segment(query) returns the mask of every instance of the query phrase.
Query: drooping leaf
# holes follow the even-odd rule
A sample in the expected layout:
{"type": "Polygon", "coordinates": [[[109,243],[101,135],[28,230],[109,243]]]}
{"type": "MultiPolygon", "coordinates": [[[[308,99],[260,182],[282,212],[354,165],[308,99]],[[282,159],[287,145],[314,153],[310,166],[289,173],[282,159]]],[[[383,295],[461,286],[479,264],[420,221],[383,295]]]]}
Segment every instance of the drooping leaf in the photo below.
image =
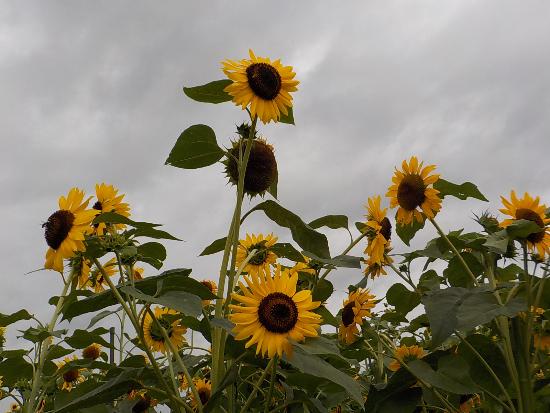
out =
{"type": "Polygon", "coordinates": [[[294,117],[293,112],[293,107],[289,107],[291,108],[287,108],[288,114],[286,115],[285,116],[282,112],[280,117],[279,122],[288,124],[295,125],[294,117]]]}
{"type": "Polygon", "coordinates": [[[233,83],[230,79],[223,79],[221,80],[213,81],[200,86],[190,87],[184,87],[183,90],[188,97],[198,102],[211,103],[216,104],[231,101],[232,99],[231,95],[224,91],[226,87],[233,83]]]}
{"type": "Polygon", "coordinates": [[[532,234],[541,232],[542,230],[540,226],[536,223],[529,220],[522,219],[515,221],[507,227],[506,226],[506,231],[510,238],[522,239],[527,237],[532,234]]]}
{"type": "Polygon", "coordinates": [[[510,239],[509,240],[508,234],[506,230],[501,230],[488,235],[487,240],[484,244],[490,251],[499,254],[505,254],[507,250],[510,239]]]}
{"type": "Polygon", "coordinates": [[[190,316],[198,316],[202,311],[202,302],[201,298],[194,294],[192,294],[186,291],[167,291],[162,294],[155,296],[143,293],[136,288],[129,286],[121,286],[121,291],[140,300],[150,303],[158,304],[190,316]]]}
{"type": "MultiPolygon", "coordinates": [[[[444,276],[448,279],[451,286],[458,287],[468,287],[473,286],[473,281],[467,272],[459,259],[455,255],[449,262],[448,267],[443,272],[444,276]]],[[[474,254],[468,252],[464,252],[460,254],[475,277],[478,277],[484,271],[484,267],[479,261],[474,254]]]]}
{"type": "Polygon", "coordinates": [[[22,379],[31,380],[33,374],[33,370],[32,365],[25,360],[22,356],[17,357],[11,357],[4,360],[0,362],[0,375],[3,381],[3,386],[15,387],[14,386],[16,382],[22,379]]]}
{"type": "Polygon", "coordinates": [[[66,342],[72,347],[76,349],[82,349],[94,343],[100,344],[105,347],[111,348],[111,344],[104,339],[102,335],[109,333],[109,330],[102,327],[99,327],[92,331],[84,330],[79,329],[75,330],[72,336],[65,339],[66,342]]]}
{"type": "Polygon", "coordinates": [[[395,230],[397,234],[402,241],[408,246],[410,246],[410,242],[414,237],[416,233],[424,227],[425,221],[421,223],[417,222],[414,218],[412,224],[402,225],[397,222],[395,230]]]}
{"type": "Polygon", "coordinates": [[[223,251],[225,247],[227,237],[223,237],[214,241],[201,252],[200,256],[204,256],[214,254],[223,251]]]}
{"type": "Polygon", "coordinates": [[[293,245],[289,243],[275,243],[270,249],[280,258],[286,258],[295,262],[305,262],[303,256],[299,251],[295,249],[293,245]]]}
{"type": "Polygon", "coordinates": [[[328,215],[319,218],[313,221],[308,224],[311,228],[316,229],[323,227],[327,227],[333,229],[348,228],[349,224],[348,221],[348,217],[344,215],[328,215]]]}
{"type": "Polygon", "coordinates": [[[259,210],[263,211],[267,217],[279,225],[290,229],[294,240],[304,251],[309,251],[322,258],[330,258],[328,242],[324,235],[316,231],[304,222],[299,216],[284,208],[276,202],[271,200],[267,200],[259,204],[250,210],[246,215],[259,210]]]}
{"type": "Polygon", "coordinates": [[[193,169],[205,167],[213,164],[220,160],[225,152],[218,146],[214,132],[208,125],[194,125],[184,130],[176,142],[167,159],[165,164],[186,169],[193,169]]]}
{"type": "Polygon", "coordinates": [[[421,298],[420,294],[413,291],[408,290],[404,285],[397,283],[390,287],[386,294],[386,298],[389,304],[394,306],[398,312],[404,316],[420,304],[421,298]]]}
{"type": "Polygon", "coordinates": [[[439,360],[440,364],[440,368],[436,371],[431,368],[429,364],[422,360],[413,360],[406,365],[416,377],[431,385],[449,392],[457,394],[470,394],[480,390],[473,382],[469,376],[468,371],[468,366],[459,356],[446,356],[439,360]]]}
{"type": "Polygon", "coordinates": [[[27,310],[23,309],[11,314],[4,314],[0,313],[0,327],[4,327],[21,320],[28,320],[32,318],[32,316],[27,310]]]}
{"type": "Polygon", "coordinates": [[[434,189],[440,191],[439,196],[443,198],[448,195],[464,200],[468,198],[473,198],[488,202],[485,196],[478,190],[477,186],[470,182],[466,182],[462,184],[458,185],[445,180],[440,178],[433,185],[434,189]]]}
{"type": "Polygon", "coordinates": [[[323,302],[327,300],[332,294],[334,290],[333,284],[329,281],[325,279],[319,281],[313,290],[312,297],[314,301],[319,301],[323,302]]]}

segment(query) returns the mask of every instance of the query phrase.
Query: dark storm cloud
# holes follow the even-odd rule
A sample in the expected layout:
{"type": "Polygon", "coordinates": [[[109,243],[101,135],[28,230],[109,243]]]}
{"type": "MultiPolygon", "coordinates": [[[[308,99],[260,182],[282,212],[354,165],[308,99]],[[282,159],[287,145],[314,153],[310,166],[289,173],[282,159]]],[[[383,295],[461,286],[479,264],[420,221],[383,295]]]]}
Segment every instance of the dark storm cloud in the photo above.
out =
{"type": "MultiPolygon", "coordinates": [[[[258,2],[5,2],[0,13],[0,54],[2,141],[0,176],[2,191],[3,313],[25,306],[41,315],[49,311],[46,298],[59,292],[52,271],[22,275],[42,265],[45,248],[40,225],[55,208],[58,196],[76,184],[91,193],[96,182],[114,183],[126,194],[135,218],[163,223],[167,230],[184,239],[183,243],[169,242],[168,267],[191,266],[199,277],[216,278],[217,261],[196,256],[212,240],[225,235],[234,197],[219,165],[200,171],[184,171],[162,165],[181,130],[195,123],[207,123],[215,129],[221,144],[228,145],[235,125],[245,117],[234,105],[202,105],[184,98],[180,86],[199,84],[224,77],[219,69],[222,58],[245,58],[249,47],[294,66],[301,83],[295,97],[297,126],[269,125],[260,130],[275,146],[280,170],[279,201],[307,221],[329,213],[344,213],[354,222],[363,219],[366,197],[387,192],[394,166],[414,154],[438,167],[438,172],[453,182],[474,181],[493,203],[445,201],[440,220],[444,228],[473,227],[472,212],[498,208],[498,196],[514,188],[538,194],[550,202],[548,153],[550,149],[550,81],[548,45],[550,4],[544,2],[468,1],[446,2],[267,2],[260,6],[258,2]]],[[[345,287],[361,278],[359,271],[341,271],[333,275],[339,294],[331,305],[338,307],[345,287]]],[[[260,215],[252,215],[247,230],[276,233],[284,240],[290,236],[260,215]]],[[[347,234],[328,230],[334,255],[346,247],[347,234]]],[[[375,282],[374,291],[382,295],[393,277],[375,282]]],[[[434,232],[419,235],[418,246],[434,232]]],[[[363,246],[353,251],[359,256],[363,246]]]]}

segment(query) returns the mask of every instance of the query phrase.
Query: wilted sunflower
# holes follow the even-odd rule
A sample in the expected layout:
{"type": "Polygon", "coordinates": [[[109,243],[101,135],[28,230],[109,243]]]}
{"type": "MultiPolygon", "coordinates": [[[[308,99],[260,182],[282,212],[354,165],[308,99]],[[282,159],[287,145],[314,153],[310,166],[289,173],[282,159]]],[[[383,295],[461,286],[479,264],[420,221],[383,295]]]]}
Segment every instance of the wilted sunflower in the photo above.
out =
{"type": "Polygon", "coordinates": [[[368,198],[368,203],[366,206],[368,211],[366,216],[367,220],[366,224],[367,228],[367,234],[368,244],[365,253],[369,255],[369,260],[371,263],[382,264],[384,257],[384,253],[387,245],[389,247],[392,226],[386,215],[387,208],[381,209],[380,205],[381,201],[381,197],[379,195],[372,198],[368,198]]]}
{"type": "MultiPolygon", "coordinates": [[[[211,397],[211,382],[208,380],[198,378],[194,378],[193,382],[195,386],[202,405],[205,405],[211,397]]],[[[193,409],[198,409],[198,403],[192,392],[191,395],[191,401],[193,409]]]]}
{"type": "MultiPolygon", "coordinates": [[[[205,280],[201,281],[201,284],[208,288],[212,294],[216,295],[217,293],[217,285],[214,281],[210,280],[205,280]]],[[[207,306],[210,304],[211,300],[202,300],[202,304],[203,306],[207,306]]]]}
{"type": "MultiPolygon", "coordinates": [[[[183,335],[187,332],[187,328],[180,324],[180,320],[171,321],[165,316],[179,314],[175,310],[158,307],[154,309],[154,315],[155,317],[166,332],[171,342],[177,349],[181,348],[186,341],[183,335]]],[[[155,351],[166,353],[168,346],[165,342],[165,339],[162,332],[152,318],[149,313],[146,313],[143,322],[143,328],[145,344],[155,351]]]]}
{"type": "Polygon", "coordinates": [[[296,264],[291,268],[290,269],[291,274],[294,273],[306,273],[306,274],[315,276],[320,266],[312,261],[310,257],[302,256],[304,260],[304,262],[296,262],[296,264]]]}
{"type": "MultiPolygon", "coordinates": [[[[105,285],[109,285],[108,284],[103,274],[97,266],[94,266],[90,272],[87,284],[84,284],[94,290],[97,293],[103,292],[105,289],[105,285]]],[[[117,272],[116,258],[112,258],[108,261],[102,265],[103,269],[107,276],[111,277],[113,275],[117,272]]]]}
{"type": "MultiPolygon", "coordinates": [[[[104,183],[95,185],[97,201],[93,206],[94,209],[100,211],[101,213],[108,212],[112,212],[126,217],[130,217],[130,209],[129,204],[121,201],[125,195],[118,195],[118,190],[112,185],[108,185],[104,183]]],[[[106,227],[106,223],[100,223],[95,227],[97,235],[103,235],[106,227]]],[[[113,224],[113,227],[118,230],[125,228],[125,224],[113,224]]]]}
{"type": "Polygon", "coordinates": [[[249,104],[252,117],[258,116],[264,124],[273,121],[279,121],[281,114],[288,115],[288,109],[292,107],[292,97],[289,92],[295,92],[300,81],[294,80],[295,74],[291,66],[283,66],[279,59],[273,62],[268,58],[258,57],[249,49],[250,59],[235,61],[228,59],[222,62],[222,70],[233,83],[224,89],[229,94],[233,97],[233,102],[245,109],[249,104]]]}
{"type": "Polygon", "coordinates": [[[252,275],[258,275],[269,274],[270,270],[270,265],[276,263],[277,256],[270,248],[275,244],[278,238],[270,234],[264,238],[263,234],[253,235],[246,234],[246,240],[240,240],[238,247],[236,261],[236,266],[239,267],[245,260],[252,250],[257,250],[254,255],[244,267],[244,271],[252,275]]]}
{"type": "Polygon", "coordinates": [[[289,270],[277,266],[273,277],[269,273],[245,276],[246,287],[241,281],[239,285],[241,294],[232,293],[232,298],[243,305],[230,305],[231,313],[228,318],[235,324],[234,331],[236,340],[249,339],[246,344],[246,348],[256,344],[256,354],[268,355],[271,359],[276,354],[282,356],[284,352],[291,357],[292,349],[289,339],[302,342],[306,337],[317,337],[320,326],[321,316],[310,311],[320,306],[320,302],[313,302],[310,290],[296,291],[298,277],[297,272],[291,275],[289,270]]]}
{"type": "MultiPolygon", "coordinates": [[[[63,381],[61,388],[63,390],[71,391],[73,387],[85,380],[85,379],[80,372],[86,369],[82,369],[76,367],[64,371],[61,376],[63,381]]],[[[56,362],[58,370],[61,370],[64,366],[70,362],[79,359],[75,356],[71,357],[65,357],[63,361],[56,362]]]]}
{"type": "Polygon", "coordinates": [[[385,267],[393,263],[393,259],[388,255],[390,253],[391,249],[386,246],[386,248],[384,252],[383,259],[380,263],[373,261],[369,259],[364,261],[366,263],[366,267],[364,271],[365,276],[370,276],[371,279],[374,279],[382,275],[387,275],[385,267]]]}
{"type": "Polygon", "coordinates": [[[101,353],[101,347],[100,345],[96,343],[92,343],[92,344],[85,348],[82,353],[82,357],[85,359],[89,359],[94,360],[100,357],[101,353]]]}
{"type": "Polygon", "coordinates": [[[386,196],[390,198],[390,207],[393,208],[399,206],[396,217],[397,221],[403,225],[412,224],[414,219],[421,224],[424,219],[422,213],[432,219],[441,207],[441,200],[438,195],[439,191],[430,186],[439,179],[439,175],[430,173],[435,169],[435,165],[430,165],[423,167],[423,162],[418,162],[417,158],[413,155],[408,164],[405,159],[402,163],[402,172],[396,169],[392,179],[393,184],[389,189],[386,196]],[[416,208],[421,208],[421,212],[416,208]]]}
{"type": "Polygon", "coordinates": [[[500,223],[501,227],[505,228],[517,220],[523,219],[531,221],[537,224],[542,230],[528,235],[526,239],[528,249],[532,251],[536,250],[537,254],[544,259],[545,255],[550,252],[550,231],[547,225],[550,223],[550,218],[546,218],[545,212],[547,208],[545,204],[540,204],[540,197],[533,198],[526,191],[522,199],[517,198],[515,191],[511,191],[510,201],[501,196],[502,203],[505,207],[499,211],[513,218],[507,219],[500,223]]]}
{"type": "Polygon", "coordinates": [[[90,199],[84,200],[84,192],[77,188],[72,188],[69,192],[67,197],[61,196],[58,203],[59,209],[50,216],[46,222],[42,225],[45,230],[45,236],[46,242],[49,247],[46,254],[45,268],[54,270],[59,272],[63,272],[63,259],[67,259],[72,257],[76,251],[85,251],[84,241],[86,233],[90,232],[90,225],[98,211],[92,209],[86,210],[90,199]]]}
{"type": "MultiPolygon", "coordinates": [[[[246,170],[244,181],[244,189],[245,193],[252,197],[258,195],[262,195],[270,188],[273,183],[277,182],[278,176],[277,164],[272,145],[268,144],[266,140],[262,139],[254,139],[252,143],[246,170]]],[[[228,151],[229,155],[225,162],[226,168],[225,172],[232,184],[237,185],[239,178],[238,161],[239,157],[239,153],[244,154],[246,140],[242,138],[233,143],[233,147],[228,151]]]]}
{"type": "Polygon", "coordinates": [[[423,348],[416,345],[411,346],[401,346],[396,349],[393,355],[394,359],[388,367],[391,371],[396,371],[400,369],[402,363],[407,363],[413,360],[419,359],[423,358],[426,354],[423,348]]]}
{"type": "Polygon", "coordinates": [[[362,324],[364,318],[372,315],[370,311],[375,305],[375,296],[367,289],[360,288],[348,294],[348,298],[344,301],[341,316],[342,319],[340,324],[338,333],[340,340],[345,342],[347,345],[353,343],[356,339],[359,332],[357,324],[362,324]]]}

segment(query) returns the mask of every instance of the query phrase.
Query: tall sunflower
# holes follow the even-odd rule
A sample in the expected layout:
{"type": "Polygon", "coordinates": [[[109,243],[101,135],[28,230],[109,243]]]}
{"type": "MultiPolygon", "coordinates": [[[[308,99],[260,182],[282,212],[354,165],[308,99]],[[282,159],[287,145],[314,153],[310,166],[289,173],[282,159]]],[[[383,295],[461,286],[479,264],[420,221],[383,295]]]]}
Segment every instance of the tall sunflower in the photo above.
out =
{"type": "Polygon", "coordinates": [[[228,60],[222,61],[222,70],[233,83],[223,89],[231,95],[235,104],[241,106],[243,110],[250,105],[251,116],[258,116],[264,124],[273,121],[279,121],[281,114],[288,115],[288,110],[293,105],[290,93],[296,91],[299,81],[294,79],[295,75],[291,66],[283,66],[279,59],[273,62],[267,57],[257,57],[250,48],[249,53],[250,59],[243,59],[239,61],[228,60]]]}
{"type": "Polygon", "coordinates": [[[525,240],[530,251],[536,251],[539,256],[544,260],[546,254],[550,252],[550,228],[548,225],[550,222],[550,218],[546,218],[545,214],[547,209],[546,205],[540,203],[540,197],[534,198],[525,191],[523,198],[518,199],[515,191],[511,191],[510,202],[502,196],[500,197],[505,208],[500,209],[501,212],[512,217],[501,222],[500,226],[505,228],[517,220],[528,220],[536,223],[542,230],[528,235],[525,240]]]}
{"type": "MultiPolygon", "coordinates": [[[[102,183],[95,186],[97,200],[93,206],[94,209],[100,211],[101,213],[108,212],[112,212],[126,217],[130,217],[130,208],[128,203],[122,202],[125,195],[119,195],[118,190],[113,185],[109,185],[102,183]]],[[[103,235],[106,228],[106,223],[99,223],[96,227],[96,233],[99,235],[103,235]]],[[[113,224],[113,227],[117,230],[125,229],[125,224],[113,224]]]]}
{"type": "Polygon", "coordinates": [[[389,188],[386,196],[390,198],[390,207],[393,208],[399,206],[396,217],[397,221],[403,225],[412,224],[414,219],[421,224],[424,219],[422,212],[431,219],[441,208],[441,200],[438,195],[439,191],[430,186],[439,179],[439,175],[430,173],[435,169],[435,165],[430,165],[423,167],[423,162],[419,163],[417,158],[414,156],[410,158],[409,164],[405,159],[402,163],[402,172],[396,169],[392,180],[393,184],[389,188]],[[421,208],[420,212],[417,208],[421,208]]]}
{"type": "Polygon", "coordinates": [[[338,333],[340,340],[345,342],[347,345],[353,343],[356,339],[359,332],[357,324],[362,324],[364,318],[371,316],[371,310],[375,305],[375,296],[367,289],[360,288],[348,294],[348,298],[344,301],[341,316],[342,319],[340,324],[338,333]]]}
{"type": "Polygon", "coordinates": [[[407,363],[413,360],[423,358],[426,354],[425,350],[421,347],[416,345],[411,346],[407,346],[403,345],[396,349],[393,355],[394,359],[388,367],[391,371],[396,371],[400,369],[403,363],[407,363]]]}
{"type": "Polygon", "coordinates": [[[246,234],[246,240],[240,240],[238,247],[236,261],[236,266],[239,267],[245,260],[252,250],[256,250],[255,254],[245,266],[244,271],[252,275],[258,275],[265,274],[270,272],[270,265],[276,263],[277,255],[270,249],[276,242],[278,238],[270,234],[264,237],[263,234],[253,235],[246,234]]]}
{"type": "Polygon", "coordinates": [[[373,263],[380,264],[383,262],[386,245],[389,247],[391,236],[391,231],[392,227],[390,222],[386,215],[387,208],[381,209],[380,205],[381,201],[381,197],[379,196],[368,198],[367,211],[368,211],[366,216],[367,220],[366,224],[367,228],[367,236],[368,244],[364,252],[369,255],[369,260],[373,263]]]}
{"type": "Polygon", "coordinates": [[[267,355],[270,359],[276,355],[282,356],[284,352],[291,357],[292,349],[289,339],[302,342],[306,337],[317,337],[320,326],[321,318],[318,314],[310,311],[320,306],[320,302],[313,302],[310,290],[296,291],[298,273],[291,274],[289,270],[278,266],[272,276],[268,273],[244,277],[246,285],[239,281],[240,294],[233,293],[231,297],[241,305],[230,305],[231,313],[228,318],[235,324],[234,331],[236,340],[242,340],[247,339],[246,348],[256,344],[256,354],[267,355]]]}
{"type": "MultiPolygon", "coordinates": [[[[187,330],[187,328],[180,324],[179,320],[172,321],[168,319],[167,315],[175,315],[179,313],[174,310],[158,307],[154,309],[154,315],[155,317],[166,332],[172,344],[178,349],[182,347],[186,342],[184,335],[187,330]]],[[[145,344],[155,351],[166,353],[168,345],[166,343],[162,332],[152,318],[149,313],[146,313],[143,321],[143,329],[145,344]]]]}
{"type": "Polygon", "coordinates": [[[85,380],[81,373],[85,369],[75,368],[64,369],[65,366],[72,361],[77,360],[77,356],[73,355],[73,357],[65,357],[62,361],[56,362],[58,370],[64,370],[61,375],[62,381],[61,385],[61,389],[64,390],[71,391],[73,387],[77,385],[85,380]]]}
{"type": "Polygon", "coordinates": [[[93,219],[98,212],[94,209],[86,210],[90,199],[84,200],[84,192],[77,188],[72,188],[68,193],[67,197],[61,196],[58,203],[59,209],[51,215],[48,219],[42,226],[45,230],[45,237],[48,248],[46,255],[45,268],[54,270],[59,272],[63,272],[63,259],[67,259],[72,257],[76,251],[84,251],[85,247],[84,242],[85,236],[90,230],[90,225],[93,219]]]}

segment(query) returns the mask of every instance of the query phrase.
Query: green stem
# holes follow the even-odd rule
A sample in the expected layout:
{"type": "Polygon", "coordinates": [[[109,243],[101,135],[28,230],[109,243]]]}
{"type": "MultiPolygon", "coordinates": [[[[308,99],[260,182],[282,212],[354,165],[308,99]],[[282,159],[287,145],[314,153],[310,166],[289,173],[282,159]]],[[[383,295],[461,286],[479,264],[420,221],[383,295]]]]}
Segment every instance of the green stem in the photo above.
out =
{"type": "Polygon", "coordinates": [[[433,218],[427,217],[436,229],[440,236],[445,240],[468,274],[473,282],[474,286],[479,286],[476,278],[465,261],[460,253],[449,239],[442,230],[433,218]]]}
{"type": "Polygon", "coordinates": [[[27,413],[33,413],[41,400],[38,400],[36,406],[34,402],[39,390],[42,377],[42,372],[49,350],[52,338],[51,335],[54,329],[61,311],[68,289],[75,274],[71,271],[71,273],[67,280],[65,281],[63,290],[58,300],[52,317],[47,327],[48,337],[41,342],[39,348],[39,359],[38,366],[33,375],[33,383],[29,399],[29,403],[27,405],[27,413]]]}
{"type": "MultiPolygon", "coordinates": [[[[364,232],[363,233],[351,242],[348,246],[340,255],[344,255],[346,254],[358,244],[367,234],[368,233],[364,232]]],[[[319,282],[320,281],[326,278],[333,268],[327,268],[324,272],[319,278],[319,282]]]]}
{"type": "Polygon", "coordinates": [[[401,278],[408,284],[412,287],[415,292],[419,292],[419,291],[412,281],[407,277],[405,277],[400,270],[396,268],[394,264],[386,260],[386,261],[390,263],[386,264],[389,265],[396,274],[401,278]]]}
{"type": "Polygon", "coordinates": [[[269,362],[265,369],[262,373],[260,377],[249,396],[241,410],[241,413],[245,413],[249,412],[249,408],[255,398],[257,392],[259,388],[265,379],[267,375],[272,368],[274,363],[275,363],[275,357],[269,360],[269,362]]]}
{"type": "Polygon", "coordinates": [[[269,409],[271,404],[272,395],[273,395],[274,386],[276,379],[276,374],[278,363],[278,357],[276,354],[274,357],[274,362],[272,368],[271,376],[270,381],[270,385],[268,393],[266,398],[265,403],[264,413],[269,413],[269,409]]]}
{"type": "MultiPolygon", "coordinates": [[[[256,249],[253,249],[247,256],[243,262],[240,265],[236,272],[234,281],[235,285],[238,281],[239,277],[244,269],[248,263],[255,255],[257,251],[256,249]]],[[[231,301],[230,299],[231,297],[229,293],[228,295],[228,299],[225,300],[224,309],[224,316],[227,316],[229,308],[229,305],[231,301]]],[[[235,287],[234,284],[231,288],[231,292],[235,287]]]]}

